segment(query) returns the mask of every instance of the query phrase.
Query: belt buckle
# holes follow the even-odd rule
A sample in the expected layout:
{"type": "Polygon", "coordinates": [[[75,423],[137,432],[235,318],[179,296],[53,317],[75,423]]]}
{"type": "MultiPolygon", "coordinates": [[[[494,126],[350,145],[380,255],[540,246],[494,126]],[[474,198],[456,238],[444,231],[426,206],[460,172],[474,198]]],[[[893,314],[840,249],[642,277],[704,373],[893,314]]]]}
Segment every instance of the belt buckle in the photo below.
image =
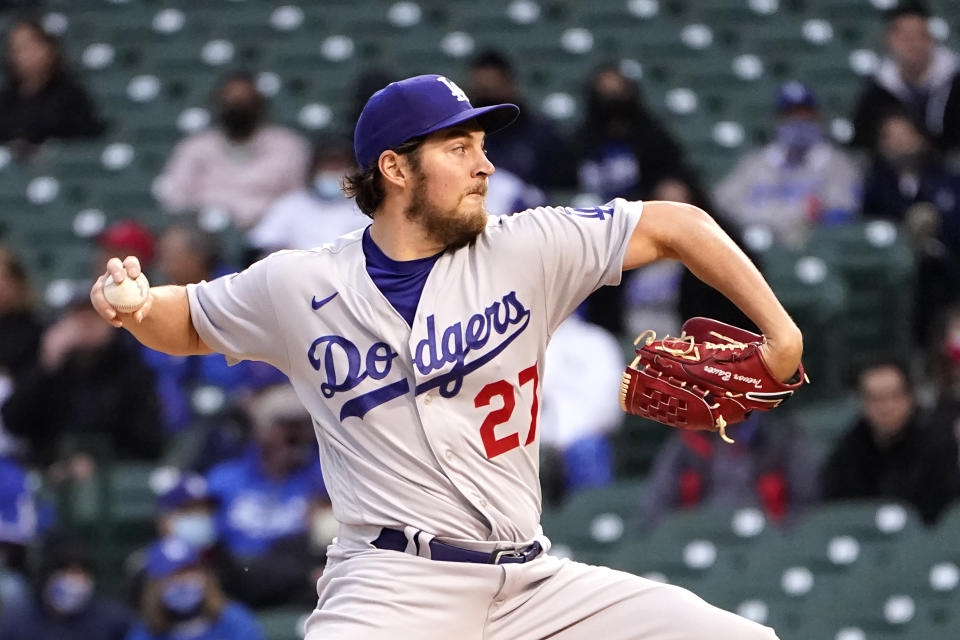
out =
{"type": "Polygon", "coordinates": [[[490,563],[493,564],[499,564],[503,558],[521,559],[524,558],[524,553],[515,549],[504,549],[502,550],[496,550],[491,554],[490,563]]]}

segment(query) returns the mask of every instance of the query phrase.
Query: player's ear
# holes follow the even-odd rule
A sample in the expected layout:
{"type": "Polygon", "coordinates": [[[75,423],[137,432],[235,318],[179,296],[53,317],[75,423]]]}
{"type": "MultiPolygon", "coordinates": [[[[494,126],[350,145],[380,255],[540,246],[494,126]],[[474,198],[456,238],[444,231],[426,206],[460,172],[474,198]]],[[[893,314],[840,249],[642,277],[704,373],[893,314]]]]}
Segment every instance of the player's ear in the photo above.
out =
{"type": "Polygon", "coordinates": [[[407,178],[408,165],[402,161],[399,154],[391,150],[387,150],[382,153],[379,159],[379,169],[385,181],[392,183],[399,187],[405,186],[407,178]]]}

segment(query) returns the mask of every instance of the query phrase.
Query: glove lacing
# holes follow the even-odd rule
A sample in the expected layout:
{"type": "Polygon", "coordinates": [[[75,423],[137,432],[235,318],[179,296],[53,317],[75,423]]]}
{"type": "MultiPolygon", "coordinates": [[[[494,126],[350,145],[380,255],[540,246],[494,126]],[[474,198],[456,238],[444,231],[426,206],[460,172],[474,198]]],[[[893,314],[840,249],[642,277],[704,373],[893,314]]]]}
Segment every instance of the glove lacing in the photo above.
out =
{"type": "MultiPolygon", "coordinates": [[[[664,343],[670,339],[669,333],[665,335],[659,348],[672,356],[699,361],[700,357],[695,336],[689,336],[684,333],[673,341],[685,343],[686,348],[677,348],[669,347],[664,343]]],[[[719,350],[746,349],[748,345],[713,331],[709,335],[724,341],[722,342],[702,342],[705,347],[712,350],[719,350]]],[[[725,434],[727,424],[722,415],[718,415],[715,421],[715,426],[722,440],[730,445],[736,442],[725,434]]],[[[645,345],[649,346],[656,341],[656,334],[654,330],[648,329],[641,333],[634,341],[635,346],[643,340],[645,345]]],[[[635,369],[641,358],[638,355],[630,365],[635,369]]]]}

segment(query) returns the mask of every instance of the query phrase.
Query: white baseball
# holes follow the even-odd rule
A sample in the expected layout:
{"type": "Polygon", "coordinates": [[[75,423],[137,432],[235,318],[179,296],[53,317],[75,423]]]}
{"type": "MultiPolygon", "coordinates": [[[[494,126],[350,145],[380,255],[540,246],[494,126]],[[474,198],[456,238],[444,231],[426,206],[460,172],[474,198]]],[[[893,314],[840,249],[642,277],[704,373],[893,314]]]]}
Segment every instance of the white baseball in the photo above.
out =
{"type": "Polygon", "coordinates": [[[131,313],[139,309],[147,300],[149,293],[150,285],[145,275],[141,273],[138,278],[132,279],[128,277],[118,284],[110,277],[103,288],[103,294],[108,303],[119,312],[126,313],[131,313]]]}

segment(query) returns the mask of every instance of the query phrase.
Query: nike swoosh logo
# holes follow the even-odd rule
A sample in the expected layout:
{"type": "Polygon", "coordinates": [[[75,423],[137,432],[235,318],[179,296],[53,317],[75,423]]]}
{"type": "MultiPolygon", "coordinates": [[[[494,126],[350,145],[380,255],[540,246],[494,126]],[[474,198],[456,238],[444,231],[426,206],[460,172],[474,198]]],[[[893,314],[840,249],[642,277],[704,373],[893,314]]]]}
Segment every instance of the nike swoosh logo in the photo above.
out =
{"type": "Polygon", "coordinates": [[[334,292],[333,294],[323,299],[318,301],[315,296],[312,299],[311,304],[313,310],[317,310],[329,302],[338,295],[338,292],[334,292]]]}

